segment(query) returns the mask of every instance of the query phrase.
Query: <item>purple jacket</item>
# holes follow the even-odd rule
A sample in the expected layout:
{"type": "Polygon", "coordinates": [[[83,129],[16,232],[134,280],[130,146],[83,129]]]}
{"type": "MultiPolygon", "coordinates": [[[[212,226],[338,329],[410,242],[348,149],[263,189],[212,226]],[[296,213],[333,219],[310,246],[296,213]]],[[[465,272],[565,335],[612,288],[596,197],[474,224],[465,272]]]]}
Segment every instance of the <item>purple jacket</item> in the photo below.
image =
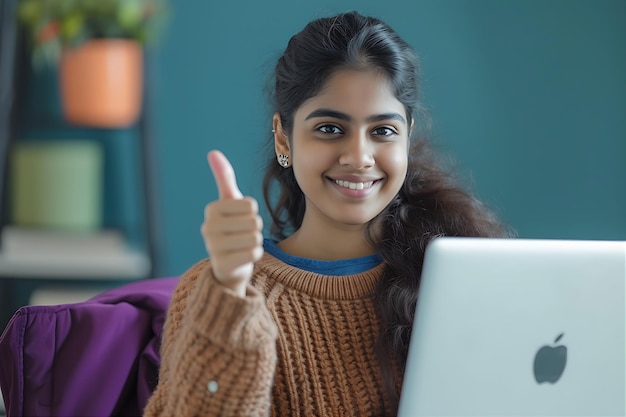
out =
{"type": "Polygon", "coordinates": [[[160,360],[159,353],[161,334],[168,304],[179,278],[159,278],[139,281],[110,290],[82,303],[53,306],[25,306],[16,312],[0,338],[0,385],[5,401],[8,416],[82,416],[140,415],[157,381],[160,360]]]}

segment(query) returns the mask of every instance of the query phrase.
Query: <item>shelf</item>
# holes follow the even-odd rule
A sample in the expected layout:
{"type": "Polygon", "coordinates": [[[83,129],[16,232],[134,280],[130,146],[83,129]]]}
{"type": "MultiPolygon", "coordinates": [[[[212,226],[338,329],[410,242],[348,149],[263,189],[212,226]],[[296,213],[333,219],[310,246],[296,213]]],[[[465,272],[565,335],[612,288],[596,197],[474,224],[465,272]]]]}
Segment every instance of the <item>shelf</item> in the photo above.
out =
{"type": "Polygon", "coordinates": [[[117,254],[91,255],[78,255],[71,253],[56,253],[48,255],[42,254],[35,256],[31,253],[5,253],[0,251],[0,276],[14,279],[27,278],[66,279],[89,280],[120,280],[145,278],[149,275],[151,264],[147,254],[133,249],[128,249],[117,254]]]}
{"type": "MultiPolygon", "coordinates": [[[[105,129],[74,126],[64,121],[59,98],[57,69],[52,68],[36,72],[31,65],[26,40],[16,24],[15,11],[19,0],[0,0],[0,113],[0,331],[15,310],[26,303],[31,292],[37,301],[42,294],[53,294],[51,300],[62,300],[55,295],[60,291],[69,296],[69,286],[81,291],[98,286],[109,287],[128,281],[158,277],[159,239],[155,176],[155,162],[149,92],[151,83],[148,65],[144,65],[144,84],[143,110],[137,123],[122,129],[105,129]],[[104,179],[102,229],[116,229],[118,233],[107,231],[84,239],[65,236],[54,236],[26,235],[23,230],[7,240],[6,229],[14,220],[10,216],[11,201],[8,191],[13,179],[8,168],[9,153],[19,140],[92,140],[100,143],[104,151],[104,179]]],[[[83,299],[86,294],[73,294],[83,299]]]]}
{"type": "Polygon", "coordinates": [[[15,278],[90,279],[107,280],[145,278],[149,275],[151,267],[149,255],[129,245],[122,233],[117,230],[102,230],[95,232],[67,232],[18,227],[7,224],[0,233],[0,276],[15,278]]]}
{"type": "Polygon", "coordinates": [[[87,288],[72,286],[60,285],[58,286],[39,286],[31,294],[29,302],[30,305],[58,305],[83,302],[111,288],[101,286],[95,287],[85,287],[87,288]]]}

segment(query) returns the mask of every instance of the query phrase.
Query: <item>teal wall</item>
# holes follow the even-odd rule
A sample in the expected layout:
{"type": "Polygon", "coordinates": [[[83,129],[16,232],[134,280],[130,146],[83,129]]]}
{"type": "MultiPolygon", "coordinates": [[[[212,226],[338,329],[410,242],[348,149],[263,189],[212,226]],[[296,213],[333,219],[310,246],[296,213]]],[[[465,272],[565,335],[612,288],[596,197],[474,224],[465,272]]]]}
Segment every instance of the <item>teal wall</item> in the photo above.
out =
{"type": "Polygon", "coordinates": [[[270,135],[271,119],[263,89],[274,62],[290,37],[313,18],[353,9],[383,18],[414,46],[422,58],[424,100],[432,113],[435,145],[455,161],[459,174],[470,187],[524,237],[606,239],[626,239],[626,2],[622,0],[347,0],[214,2],[197,0],[172,2],[169,26],[154,54],[155,141],[163,238],[161,275],[179,274],[206,254],[199,233],[204,205],[218,196],[206,159],[207,150],[221,148],[234,164],[242,192],[261,199],[260,182],[262,159],[258,152],[270,135]]]}

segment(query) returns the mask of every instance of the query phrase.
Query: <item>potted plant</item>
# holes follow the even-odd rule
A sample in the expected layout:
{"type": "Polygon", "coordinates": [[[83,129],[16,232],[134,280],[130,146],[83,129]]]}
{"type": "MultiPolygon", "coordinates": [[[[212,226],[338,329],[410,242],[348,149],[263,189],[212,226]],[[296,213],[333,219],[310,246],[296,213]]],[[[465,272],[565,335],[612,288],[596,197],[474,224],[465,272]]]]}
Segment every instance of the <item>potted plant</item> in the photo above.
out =
{"type": "Polygon", "coordinates": [[[143,45],[153,39],[160,25],[165,9],[164,0],[21,0],[18,5],[18,18],[29,34],[32,42],[33,62],[35,66],[50,64],[58,65],[61,97],[64,115],[69,122],[81,125],[109,128],[125,127],[135,122],[141,110],[143,86],[143,45]]]}

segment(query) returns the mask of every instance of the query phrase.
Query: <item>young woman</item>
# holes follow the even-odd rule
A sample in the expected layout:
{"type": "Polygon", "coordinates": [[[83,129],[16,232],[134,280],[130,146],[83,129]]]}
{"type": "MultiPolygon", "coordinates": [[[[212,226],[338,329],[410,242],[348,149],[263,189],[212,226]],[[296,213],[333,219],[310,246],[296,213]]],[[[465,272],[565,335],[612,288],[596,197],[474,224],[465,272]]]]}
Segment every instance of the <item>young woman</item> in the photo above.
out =
{"type": "Polygon", "coordinates": [[[264,184],[265,193],[272,219],[272,239],[262,239],[262,222],[254,199],[241,197],[230,162],[217,150],[207,155],[219,190],[219,200],[207,205],[201,230],[210,258],[195,265],[182,277],[171,303],[165,327],[159,383],[144,413],[149,416],[226,415],[319,416],[341,415],[392,416],[397,410],[425,248],[435,236],[506,236],[505,229],[478,201],[458,187],[436,164],[422,134],[424,122],[418,99],[418,73],[416,56],[411,48],[384,22],[352,12],[311,22],[291,39],[275,70],[273,150],[264,184]]]}

